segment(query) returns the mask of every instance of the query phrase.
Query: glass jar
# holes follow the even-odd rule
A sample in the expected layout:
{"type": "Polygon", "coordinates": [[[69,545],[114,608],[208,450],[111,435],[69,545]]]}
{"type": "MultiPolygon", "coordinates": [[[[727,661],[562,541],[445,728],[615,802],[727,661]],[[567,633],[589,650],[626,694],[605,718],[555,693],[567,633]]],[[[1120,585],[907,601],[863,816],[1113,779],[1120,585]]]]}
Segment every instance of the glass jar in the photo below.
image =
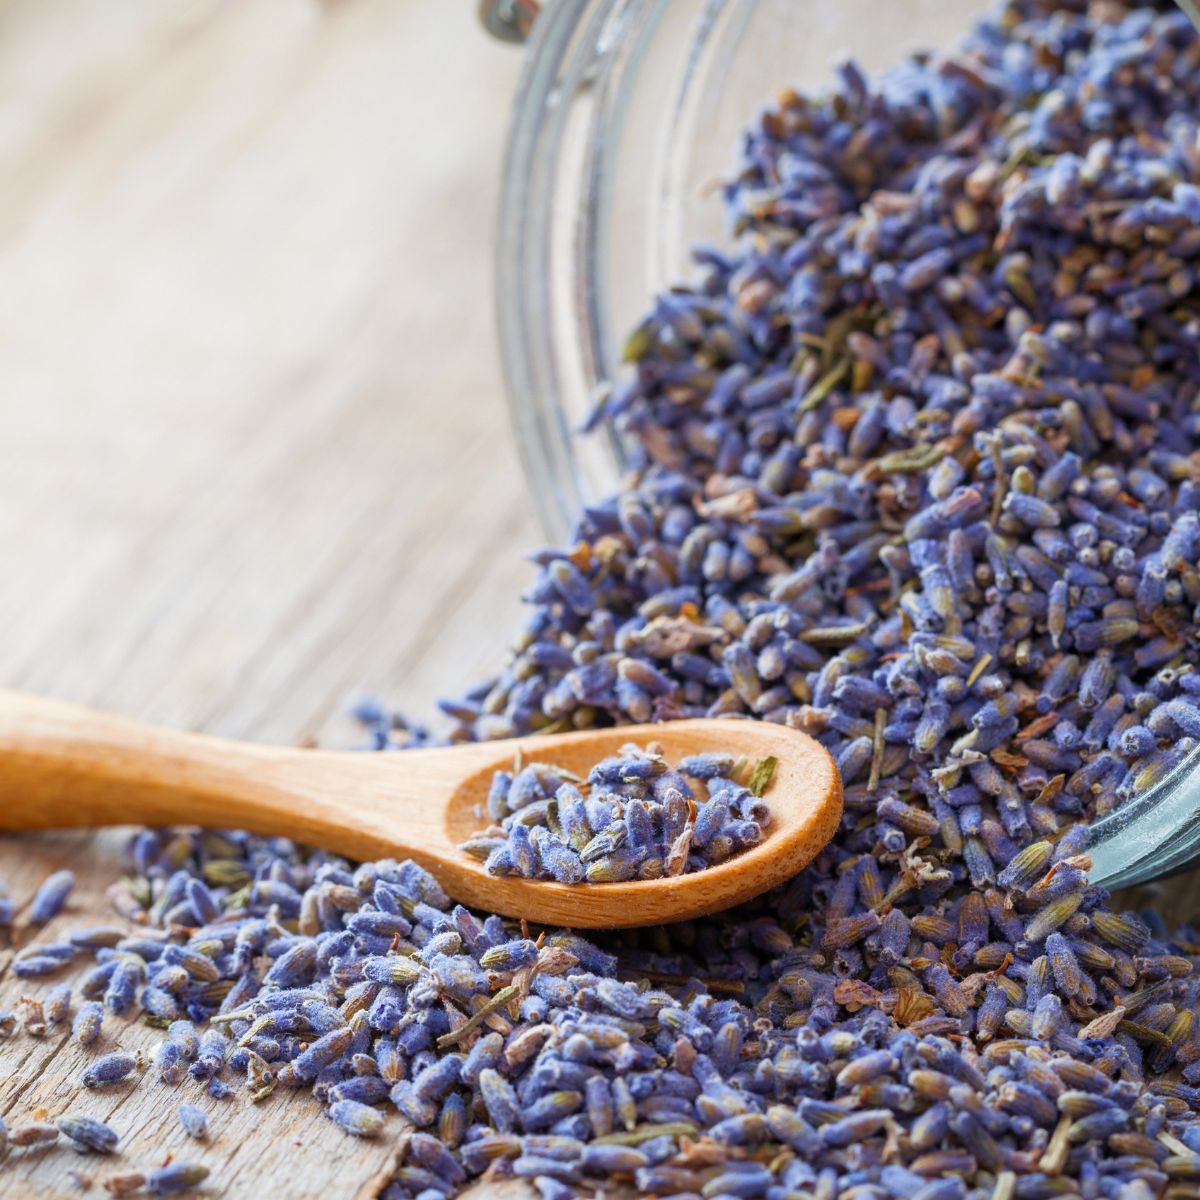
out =
{"type": "MultiPolygon", "coordinates": [[[[658,293],[691,276],[690,249],[698,243],[726,241],[720,183],[734,169],[742,131],[781,88],[820,89],[838,56],[848,54],[869,72],[887,67],[913,50],[952,48],[989,6],[987,0],[899,0],[883,5],[865,0],[552,0],[484,0],[480,11],[488,28],[509,40],[530,39],[514,109],[504,171],[497,260],[497,307],[507,395],[530,488],[548,536],[562,541],[581,506],[616,490],[628,455],[610,430],[579,434],[595,403],[620,377],[623,343],[658,293]]],[[[1200,856],[1200,755],[1198,750],[1169,776],[1093,827],[1093,879],[1113,886],[1139,883],[1184,868],[1200,856]]],[[[1200,26],[1195,0],[1179,0],[1180,7],[1200,26]]]]}
{"type": "MultiPolygon", "coordinates": [[[[657,292],[689,276],[691,246],[726,238],[719,183],[735,168],[741,132],[783,86],[821,87],[838,56],[848,54],[868,70],[884,68],[912,49],[952,47],[988,6],[985,0],[899,0],[883,5],[865,0],[553,0],[535,18],[513,113],[504,173],[498,244],[497,303],[506,388],[526,474],[546,532],[562,538],[581,504],[612,492],[620,478],[623,449],[608,432],[577,436],[598,395],[619,373],[623,342],[657,292]]],[[[525,0],[493,0],[480,10],[489,29],[520,38],[537,6],[525,0]]]]}

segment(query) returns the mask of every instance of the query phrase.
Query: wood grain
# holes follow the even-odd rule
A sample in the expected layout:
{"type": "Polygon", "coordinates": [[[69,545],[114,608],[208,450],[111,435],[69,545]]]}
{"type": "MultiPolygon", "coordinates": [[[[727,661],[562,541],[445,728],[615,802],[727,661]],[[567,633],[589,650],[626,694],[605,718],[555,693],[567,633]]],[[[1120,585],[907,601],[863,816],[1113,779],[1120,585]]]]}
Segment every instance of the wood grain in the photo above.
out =
{"type": "Polygon", "coordinates": [[[353,859],[411,858],[435,874],[454,899],[481,909],[552,926],[615,928],[689,919],[728,909],[788,880],[811,861],[834,833],[842,815],[842,788],[834,762],[826,749],[803,732],[772,723],[702,719],[628,726],[407,751],[400,755],[274,747],[173,731],[64,703],[0,689],[0,832],[137,822],[153,826],[190,824],[219,829],[238,827],[325,848],[353,859]],[[769,757],[776,762],[767,796],[772,818],[765,837],[755,846],[700,873],[585,886],[492,876],[459,845],[480,827],[492,776],[518,759],[549,763],[585,778],[591,767],[630,742],[643,747],[656,742],[669,763],[707,751],[725,751],[752,763],[769,757]]]}
{"type": "MultiPolygon", "coordinates": [[[[357,736],[340,714],[353,690],[376,690],[417,718],[430,718],[434,701],[486,676],[520,623],[518,596],[529,574],[520,553],[538,540],[508,432],[492,330],[491,239],[504,126],[521,54],[485,37],[467,4],[426,5],[404,0],[55,0],[6,0],[0,7],[0,549],[0,683],[188,729],[289,744],[313,734],[336,746],[357,736]]],[[[39,1107],[110,1118],[126,1137],[120,1161],[92,1162],[61,1150],[14,1153],[0,1169],[3,1197],[78,1195],[65,1172],[74,1166],[104,1176],[175,1153],[213,1168],[205,1195],[240,1198],[372,1196],[400,1147],[395,1115],[377,1144],[344,1137],[305,1094],[208,1104],[212,1144],[186,1142],[174,1106],[197,1092],[142,1083],[86,1094],[76,1080],[89,1057],[57,1037],[0,1039],[0,1117],[18,1123],[39,1107]]],[[[80,877],[67,911],[38,937],[111,918],[103,888],[119,875],[122,832],[0,838],[0,876],[23,910],[44,874],[66,864],[80,877]]],[[[12,945],[0,933],[0,1010],[46,988],[11,976],[11,953],[33,935],[21,925],[12,945]]],[[[112,1019],[100,1049],[152,1047],[155,1031],[112,1019]]]]}

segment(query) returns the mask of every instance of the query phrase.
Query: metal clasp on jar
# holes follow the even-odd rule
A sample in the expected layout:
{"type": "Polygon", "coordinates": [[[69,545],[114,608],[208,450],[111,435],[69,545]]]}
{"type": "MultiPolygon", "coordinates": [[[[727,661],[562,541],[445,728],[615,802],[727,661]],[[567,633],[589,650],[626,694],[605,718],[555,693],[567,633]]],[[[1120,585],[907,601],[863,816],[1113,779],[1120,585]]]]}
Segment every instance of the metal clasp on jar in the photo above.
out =
{"type": "Polygon", "coordinates": [[[541,8],[540,0],[480,0],[478,11],[480,20],[489,33],[501,40],[518,43],[524,42],[528,37],[533,24],[541,8]]]}

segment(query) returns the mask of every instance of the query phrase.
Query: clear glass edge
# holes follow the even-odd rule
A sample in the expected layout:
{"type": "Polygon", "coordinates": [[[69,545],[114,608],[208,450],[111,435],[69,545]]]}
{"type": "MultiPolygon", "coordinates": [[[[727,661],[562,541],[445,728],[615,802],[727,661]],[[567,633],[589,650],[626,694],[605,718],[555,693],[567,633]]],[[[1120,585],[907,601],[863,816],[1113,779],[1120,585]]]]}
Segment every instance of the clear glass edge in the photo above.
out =
{"type": "Polygon", "coordinates": [[[513,104],[502,173],[501,201],[497,225],[495,281],[496,315],[505,391],[522,465],[529,481],[538,518],[551,537],[566,536],[566,514],[574,509],[570,485],[572,466],[569,444],[554,427],[554,415],[546,410],[546,399],[557,392],[549,337],[539,337],[536,313],[549,320],[550,306],[546,290],[545,247],[536,236],[543,233],[547,188],[537,189],[538,172],[547,170],[556,157],[545,148],[561,135],[562,114],[551,105],[562,65],[590,0],[558,0],[544,11],[533,29],[513,104]]]}
{"type": "Polygon", "coordinates": [[[1091,882],[1110,888],[1129,886],[1168,874],[1193,860],[1200,845],[1200,746],[1193,750],[1163,779],[1092,826],[1089,852],[1094,863],[1088,876],[1091,882]]]}

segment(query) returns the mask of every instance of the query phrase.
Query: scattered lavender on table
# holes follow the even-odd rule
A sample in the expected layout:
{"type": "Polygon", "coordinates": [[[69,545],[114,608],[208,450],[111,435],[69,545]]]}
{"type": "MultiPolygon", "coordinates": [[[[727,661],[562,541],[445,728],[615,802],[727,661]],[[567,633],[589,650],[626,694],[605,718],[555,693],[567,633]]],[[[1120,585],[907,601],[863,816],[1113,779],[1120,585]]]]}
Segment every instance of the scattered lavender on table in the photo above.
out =
{"type": "Polygon", "coordinates": [[[760,842],[769,822],[769,807],[760,797],[769,783],[774,763],[769,759],[751,769],[747,786],[736,779],[744,764],[728,753],[710,752],[685,758],[672,770],[656,745],[643,748],[631,744],[592,767],[586,780],[552,764],[536,762],[495,773],[489,792],[486,812],[494,823],[461,845],[466,852],[484,859],[486,868],[493,875],[512,875],[571,884],[655,879],[704,870],[760,842]]]}
{"type": "MultiPolygon", "coordinates": [[[[728,915],[592,939],[469,914],[412,862],[359,864],[238,832],[144,831],[132,842],[130,879],[112,892],[119,911],[149,926],[138,944],[96,946],[83,997],[143,1005],[157,1021],[206,1022],[194,1061],[169,1039],[178,1087],[229,1087],[270,1104],[272,1090],[306,1088],[359,1132],[394,1110],[413,1128],[385,1200],[455,1194],[470,1179],[528,1178],[551,1200],[614,1182],[654,1195],[946,1200],[1185,1197],[1200,1176],[1200,935],[1168,932],[1156,913],[1117,913],[1087,880],[1086,825],[1171,769],[1200,739],[1200,302],[1200,42],[1169,4],[1011,0],[951,59],[917,58],[873,81],[846,63],[826,97],[786,93],[746,136],[743,169],[726,190],[738,243],[698,252],[699,282],[661,296],[626,348],[632,369],[598,413],[642,447],[639,469],[624,492],[585,511],[570,548],[539,551],[527,630],[500,676],[447,707],[465,740],[701,715],[767,719],[808,730],[834,754],[846,785],[846,815],[834,842],[788,885],[728,915]]],[[[380,749],[405,741],[384,713],[369,714],[380,749]]]]}

